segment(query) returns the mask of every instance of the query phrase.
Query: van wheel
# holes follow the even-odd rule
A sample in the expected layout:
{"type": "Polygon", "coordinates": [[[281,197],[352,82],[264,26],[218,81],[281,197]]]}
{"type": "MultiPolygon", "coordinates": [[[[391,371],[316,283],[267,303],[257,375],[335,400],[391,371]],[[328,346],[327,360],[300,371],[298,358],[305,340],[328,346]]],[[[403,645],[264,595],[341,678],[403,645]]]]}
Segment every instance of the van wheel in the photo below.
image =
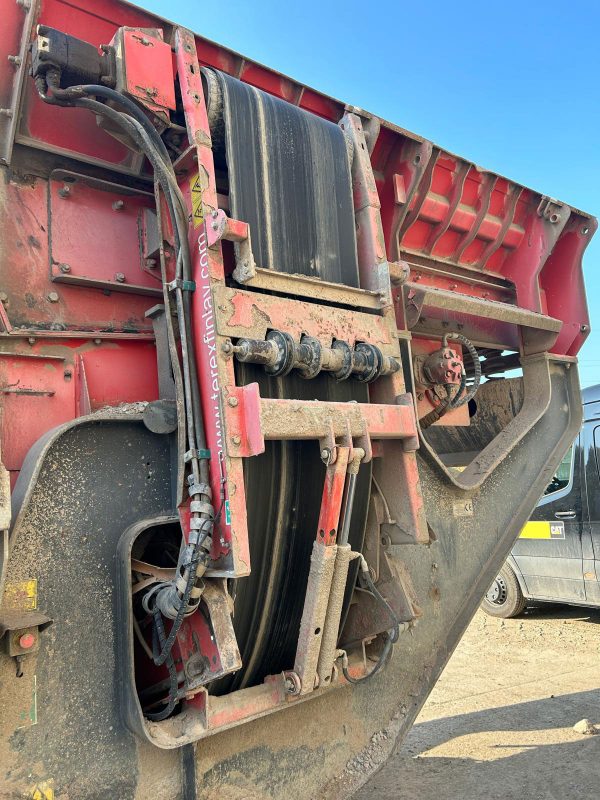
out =
{"type": "Polygon", "coordinates": [[[512,618],[522,613],[526,606],[526,601],[523,595],[516,576],[512,569],[506,563],[501,569],[488,591],[481,605],[482,609],[491,616],[503,618],[512,618]]]}

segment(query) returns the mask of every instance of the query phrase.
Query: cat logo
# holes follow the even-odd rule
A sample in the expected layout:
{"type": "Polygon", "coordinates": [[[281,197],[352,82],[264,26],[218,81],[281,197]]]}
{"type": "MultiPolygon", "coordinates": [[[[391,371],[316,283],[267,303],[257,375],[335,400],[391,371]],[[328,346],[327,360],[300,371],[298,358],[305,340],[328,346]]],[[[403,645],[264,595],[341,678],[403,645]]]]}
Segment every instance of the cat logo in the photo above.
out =
{"type": "Polygon", "coordinates": [[[519,538],[526,539],[565,539],[565,527],[563,522],[530,521],[525,525],[520,534],[519,538]]]}
{"type": "Polygon", "coordinates": [[[559,522],[557,523],[550,523],[550,539],[565,539],[565,527],[563,522],[559,522]]]}

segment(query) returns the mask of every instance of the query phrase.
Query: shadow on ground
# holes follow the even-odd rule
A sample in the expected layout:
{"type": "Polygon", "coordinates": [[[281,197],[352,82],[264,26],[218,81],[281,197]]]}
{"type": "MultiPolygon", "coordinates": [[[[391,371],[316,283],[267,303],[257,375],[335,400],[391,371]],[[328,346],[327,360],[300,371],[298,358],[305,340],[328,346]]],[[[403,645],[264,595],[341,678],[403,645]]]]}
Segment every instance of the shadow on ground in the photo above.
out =
{"type": "Polygon", "coordinates": [[[529,609],[518,619],[502,621],[478,615],[459,647],[460,653],[448,666],[436,698],[424,719],[411,730],[401,748],[352,800],[585,800],[600,797],[600,735],[588,736],[575,733],[572,726],[584,717],[600,725],[600,677],[600,610],[546,603],[529,609]]]}
{"type": "Polygon", "coordinates": [[[554,620],[575,620],[586,623],[595,624],[600,624],[600,608],[590,608],[550,603],[541,603],[538,605],[529,607],[516,619],[524,621],[532,620],[541,621],[545,619],[554,620]]]}
{"type": "Polygon", "coordinates": [[[563,731],[585,716],[600,722],[600,689],[481,711],[418,724],[409,735],[403,747],[370,782],[368,787],[356,794],[355,800],[395,799],[400,800],[513,800],[580,800],[599,797],[600,792],[600,736],[584,736],[563,731]],[[426,754],[443,745],[446,755],[426,754]],[[452,742],[462,755],[453,757],[452,742]],[[568,735],[571,741],[560,741],[568,735]]]}

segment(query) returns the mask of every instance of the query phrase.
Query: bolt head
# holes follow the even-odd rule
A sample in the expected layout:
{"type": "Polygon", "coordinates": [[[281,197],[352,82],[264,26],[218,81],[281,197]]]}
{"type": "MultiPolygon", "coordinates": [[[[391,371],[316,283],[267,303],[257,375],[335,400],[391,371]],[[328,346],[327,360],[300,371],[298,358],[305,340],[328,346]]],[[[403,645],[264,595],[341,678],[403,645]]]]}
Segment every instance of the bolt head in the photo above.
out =
{"type": "Polygon", "coordinates": [[[228,398],[228,405],[232,407],[237,407],[238,405],[238,400],[237,398],[232,396],[228,398]]]}
{"type": "Polygon", "coordinates": [[[115,274],[114,278],[116,282],[123,283],[126,281],[125,275],[123,273],[119,272],[115,274]]]}
{"type": "Polygon", "coordinates": [[[6,292],[0,292],[0,302],[6,303],[8,300],[8,296],[6,292]]]}
{"type": "Polygon", "coordinates": [[[58,193],[59,197],[63,198],[67,198],[70,194],[71,191],[69,186],[62,186],[58,191],[58,193]]]}
{"type": "Polygon", "coordinates": [[[299,693],[300,689],[299,682],[298,684],[291,675],[286,675],[284,681],[284,686],[285,690],[288,694],[295,695],[299,693]]]}
{"type": "Polygon", "coordinates": [[[59,301],[59,297],[58,293],[54,292],[50,292],[47,296],[47,298],[50,302],[55,303],[59,301]]]}
{"type": "Polygon", "coordinates": [[[65,274],[70,272],[71,270],[70,265],[63,263],[59,265],[59,269],[61,273],[65,274]]]}
{"type": "Polygon", "coordinates": [[[239,446],[241,442],[241,437],[238,435],[234,435],[231,439],[234,445],[239,446]]]}
{"type": "Polygon", "coordinates": [[[112,206],[113,210],[119,210],[123,209],[124,205],[124,201],[122,200],[117,200],[112,203],[112,206]]]}

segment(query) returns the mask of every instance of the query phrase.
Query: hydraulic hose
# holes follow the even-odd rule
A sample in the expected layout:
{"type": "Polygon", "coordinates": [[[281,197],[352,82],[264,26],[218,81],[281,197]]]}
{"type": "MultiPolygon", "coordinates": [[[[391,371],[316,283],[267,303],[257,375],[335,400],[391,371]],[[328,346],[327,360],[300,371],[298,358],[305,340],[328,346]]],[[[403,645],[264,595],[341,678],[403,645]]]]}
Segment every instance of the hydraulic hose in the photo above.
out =
{"type": "MultiPolygon", "coordinates": [[[[169,702],[161,712],[149,715],[153,720],[165,719],[173,710],[177,701],[177,674],[171,651],[184,616],[195,611],[200,598],[188,608],[191,594],[198,577],[198,567],[202,561],[206,566],[207,552],[202,549],[214,526],[214,512],[210,504],[209,472],[206,458],[199,458],[199,450],[207,448],[199,396],[193,341],[191,330],[189,296],[177,284],[174,291],[180,330],[181,359],[183,370],[188,444],[191,470],[189,491],[192,498],[192,528],[187,545],[182,551],[177,569],[185,583],[182,592],[178,578],[174,583],[156,587],[159,591],[150,593],[144,605],[153,618],[153,660],[156,665],[166,664],[170,678],[169,702]],[[174,621],[166,637],[161,614],[167,609],[174,621]],[[152,596],[155,600],[151,608],[148,604],[152,596]],[[200,511],[193,508],[194,504],[202,506],[200,511]],[[195,502],[194,495],[201,499],[195,502]]],[[[47,95],[41,80],[36,79],[36,85],[43,100],[48,103],[86,108],[109,119],[123,129],[148,159],[155,173],[155,179],[162,190],[172,222],[177,255],[176,280],[190,281],[192,273],[187,234],[187,210],[175,178],[168,153],[162,141],[146,116],[132,101],[109,88],[97,85],[80,86],[65,90],[59,88],[59,73],[50,69],[45,77],[52,94],[47,95]],[[127,113],[120,112],[98,101],[81,95],[100,96],[125,108],[127,113]]],[[[170,299],[163,273],[165,304],[170,308],[170,299]]]]}
{"type": "MultiPolygon", "coordinates": [[[[166,658],[166,664],[169,675],[169,691],[166,705],[163,709],[157,712],[145,712],[146,717],[152,721],[162,721],[171,715],[177,703],[178,695],[178,687],[177,672],[172,653],[169,651],[166,658]]],[[[153,612],[153,659],[156,664],[157,660],[160,651],[166,649],[166,641],[163,621],[159,610],[156,607],[153,612]]]]}
{"type": "Polygon", "coordinates": [[[47,79],[48,84],[52,90],[52,96],[68,103],[79,98],[83,95],[102,97],[119,105],[142,126],[160,153],[165,163],[170,163],[170,158],[165,145],[157,131],[141,108],[126,96],[109,87],[98,84],[89,84],[72,86],[66,89],[62,89],[47,79]]]}
{"type": "Polygon", "coordinates": [[[473,383],[466,394],[462,397],[460,391],[451,402],[451,408],[457,408],[469,402],[475,396],[480,384],[482,371],[478,353],[473,344],[463,335],[459,333],[452,333],[444,335],[443,346],[446,347],[449,340],[455,340],[461,343],[469,353],[473,363],[474,370],[473,383]]]}
{"type": "Polygon", "coordinates": [[[358,684],[370,679],[382,669],[388,661],[391,654],[394,643],[398,641],[400,633],[400,622],[395,612],[390,605],[377,588],[371,576],[365,560],[361,556],[361,576],[372,594],[386,610],[393,624],[393,625],[387,632],[387,637],[382,651],[374,667],[365,675],[359,678],[354,678],[349,674],[347,663],[347,658],[345,655],[342,669],[345,679],[352,684],[358,684]]]}
{"type": "Polygon", "coordinates": [[[456,340],[464,346],[472,359],[474,370],[473,383],[465,394],[466,382],[466,372],[463,365],[461,380],[458,390],[452,398],[450,394],[451,387],[447,387],[448,399],[419,420],[420,430],[425,430],[450,411],[460,407],[469,402],[475,396],[480,384],[482,371],[478,353],[476,349],[469,339],[461,334],[457,333],[444,334],[442,345],[447,348],[448,340],[456,340]]]}

